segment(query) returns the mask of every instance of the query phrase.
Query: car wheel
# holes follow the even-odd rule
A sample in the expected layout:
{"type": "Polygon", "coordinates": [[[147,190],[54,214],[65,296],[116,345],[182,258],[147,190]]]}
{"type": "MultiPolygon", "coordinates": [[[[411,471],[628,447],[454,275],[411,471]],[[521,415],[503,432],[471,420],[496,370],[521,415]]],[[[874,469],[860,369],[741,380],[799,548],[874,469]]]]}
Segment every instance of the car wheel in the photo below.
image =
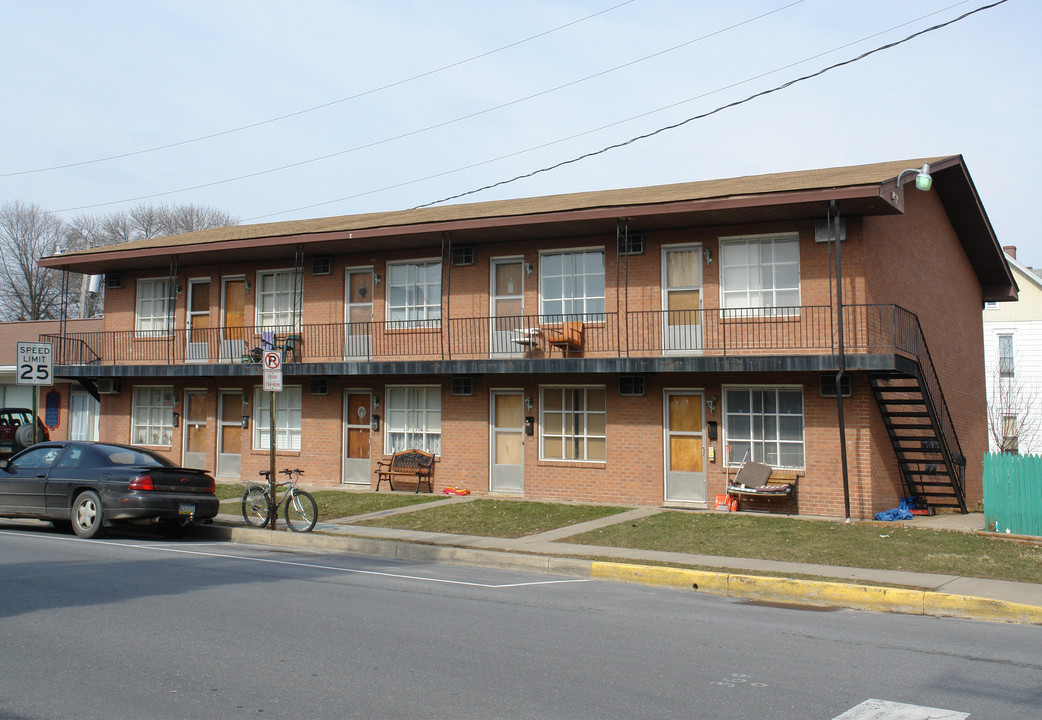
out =
{"type": "Polygon", "coordinates": [[[100,498],[96,492],[88,490],[77,496],[72,508],[71,520],[73,529],[77,536],[87,539],[99,537],[104,533],[102,504],[100,498]]]}
{"type": "Polygon", "coordinates": [[[163,521],[160,527],[161,532],[165,537],[173,539],[178,538],[182,538],[188,535],[194,527],[194,523],[188,519],[181,520],[177,519],[163,521]]]}
{"type": "MultiPolygon", "coordinates": [[[[24,424],[17,428],[14,435],[15,451],[17,452],[29,446],[33,445],[33,426],[30,424],[24,424]]],[[[44,439],[41,433],[39,438],[41,441],[44,439]]]]}

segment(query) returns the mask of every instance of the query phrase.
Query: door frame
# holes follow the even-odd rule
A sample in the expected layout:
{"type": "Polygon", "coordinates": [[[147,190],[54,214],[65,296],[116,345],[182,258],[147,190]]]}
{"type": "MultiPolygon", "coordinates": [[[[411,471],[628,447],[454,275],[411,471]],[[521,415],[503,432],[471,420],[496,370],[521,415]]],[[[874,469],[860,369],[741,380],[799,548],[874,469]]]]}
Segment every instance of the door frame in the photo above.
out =
{"type": "Polygon", "coordinates": [[[706,428],[706,388],[674,388],[663,388],[663,405],[662,426],[663,448],[663,502],[669,504],[685,504],[708,503],[708,478],[706,428]],[[698,395],[701,399],[701,427],[698,434],[702,439],[703,499],[682,499],[670,498],[670,467],[671,463],[670,442],[671,432],[669,428],[669,403],[671,395],[698,395]]]}
{"type": "Polygon", "coordinates": [[[245,274],[234,274],[221,277],[220,316],[220,360],[224,362],[237,362],[246,352],[245,338],[233,338],[227,337],[228,326],[227,321],[227,287],[229,282],[242,282],[244,291],[243,316],[243,327],[246,327],[246,297],[249,291],[246,287],[248,282],[245,274]],[[243,347],[234,347],[228,344],[236,340],[240,340],[244,343],[243,347]]]}
{"type": "MultiPolygon", "coordinates": [[[[350,353],[351,340],[348,334],[351,322],[350,314],[352,306],[359,306],[367,304],[369,308],[369,318],[367,322],[372,323],[374,319],[374,300],[376,279],[374,266],[370,265],[345,267],[344,306],[344,327],[345,337],[344,352],[345,358],[352,358],[363,357],[362,355],[350,353]],[[370,277],[368,292],[369,298],[368,303],[351,303],[351,280],[352,274],[368,273],[370,277]]],[[[354,336],[367,338],[367,353],[364,357],[370,358],[372,354],[372,332],[364,336],[354,336]]]]}
{"type": "Polygon", "coordinates": [[[705,315],[701,312],[704,307],[704,266],[702,252],[703,244],[699,242],[689,242],[662,245],[660,253],[660,276],[662,319],[661,330],[662,334],[663,354],[682,354],[703,353],[704,331],[703,321],[705,315]],[[667,281],[667,274],[668,268],[667,257],[671,251],[684,251],[686,250],[694,251],[698,261],[699,283],[698,287],[699,299],[698,316],[699,322],[697,334],[697,348],[671,348],[668,341],[669,335],[669,307],[668,303],[669,289],[667,281]]]}
{"type": "Polygon", "coordinates": [[[371,485],[372,441],[373,437],[372,422],[374,402],[372,388],[345,388],[342,395],[342,421],[341,484],[358,486],[371,485]],[[348,468],[347,455],[349,444],[349,430],[353,427],[362,427],[362,423],[352,424],[348,422],[348,399],[351,394],[368,394],[369,400],[368,420],[364,424],[369,430],[369,449],[367,460],[370,466],[365,481],[352,482],[347,479],[348,468]]]}
{"type": "MultiPolygon", "coordinates": [[[[489,329],[490,357],[523,357],[525,350],[525,345],[519,345],[515,348],[511,346],[506,352],[500,347],[498,353],[494,341],[496,330],[496,301],[499,296],[496,278],[496,265],[518,263],[521,267],[521,287],[517,293],[505,297],[519,297],[521,304],[521,317],[525,315],[525,281],[526,275],[524,255],[504,255],[490,258],[489,293],[489,312],[490,322],[489,329]]],[[[504,331],[500,331],[514,334],[524,328],[518,327],[504,331]]]]}
{"type": "MultiPolygon", "coordinates": [[[[189,399],[189,394],[201,394],[205,399],[208,395],[208,389],[195,387],[197,388],[185,388],[183,392],[183,412],[180,420],[182,427],[181,450],[181,461],[182,467],[188,467],[186,458],[188,441],[188,434],[190,423],[188,412],[190,406],[189,399]]],[[[204,407],[204,424],[208,419],[208,415],[204,407]]],[[[205,449],[204,451],[204,466],[205,464],[205,449]]],[[[199,469],[206,469],[202,467],[199,469]]]]}
{"type": "MultiPolygon", "coordinates": [[[[218,396],[216,419],[217,430],[216,435],[214,477],[233,477],[229,475],[220,475],[222,469],[220,459],[222,454],[222,449],[224,429],[223,413],[225,397],[237,394],[241,397],[240,402],[244,400],[248,402],[250,398],[247,394],[247,390],[240,388],[219,388],[217,392],[218,396]]],[[[238,455],[240,464],[239,471],[239,476],[241,479],[242,469],[241,464],[242,460],[241,451],[238,455]]],[[[242,433],[252,433],[252,428],[243,428],[239,425],[242,433]]],[[[243,411],[248,405],[242,404],[243,411]]],[[[252,438],[249,443],[252,448],[252,438]]]]}
{"type": "MultiPolygon", "coordinates": [[[[211,279],[207,277],[188,278],[187,296],[185,305],[186,319],[186,341],[185,354],[186,362],[198,362],[203,363],[210,362],[210,345],[211,337],[208,333],[202,342],[193,342],[194,318],[205,315],[208,319],[212,313],[212,297],[209,297],[209,289],[208,291],[207,306],[205,311],[192,311],[192,303],[196,286],[203,285],[211,286],[211,279]],[[206,349],[202,357],[196,357],[192,350],[193,346],[201,346],[206,349]]],[[[211,330],[212,326],[208,325],[207,330],[211,330]]]]}
{"type": "Polygon", "coordinates": [[[526,435],[524,431],[524,400],[525,396],[523,388],[490,388],[489,419],[489,492],[495,492],[514,495],[524,493],[526,435]],[[522,421],[519,432],[521,444],[521,485],[520,490],[497,490],[494,485],[496,459],[495,454],[495,447],[497,430],[495,418],[496,400],[499,395],[506,396],[517,396],[521,398],[522,408],[522,421]]]}

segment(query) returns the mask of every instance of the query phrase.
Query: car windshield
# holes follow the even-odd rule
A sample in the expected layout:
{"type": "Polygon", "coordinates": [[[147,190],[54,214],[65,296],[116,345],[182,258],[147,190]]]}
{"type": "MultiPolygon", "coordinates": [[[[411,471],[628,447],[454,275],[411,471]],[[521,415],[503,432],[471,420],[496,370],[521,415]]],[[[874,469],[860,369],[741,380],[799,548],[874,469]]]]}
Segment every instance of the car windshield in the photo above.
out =
{"type": "Polygon", "coordinates": [[[105,445],[97,445],[93,448],[105,457],[107,461],[113,465],[126,466],[169,467],[177,467],[164,457],[147,450],[129,447],[105,445]]]}

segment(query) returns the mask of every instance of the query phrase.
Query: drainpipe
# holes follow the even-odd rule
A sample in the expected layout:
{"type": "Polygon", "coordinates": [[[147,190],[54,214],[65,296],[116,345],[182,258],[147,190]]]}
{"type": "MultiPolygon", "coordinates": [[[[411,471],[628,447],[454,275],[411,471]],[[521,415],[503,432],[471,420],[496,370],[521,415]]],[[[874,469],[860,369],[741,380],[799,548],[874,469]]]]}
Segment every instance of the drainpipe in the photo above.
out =
{"type": "Polygon", "coordinates": [[[843,401],[842,384],[845,368],[845,356],[843,310],[840,220],[840,213],[836,200],[831,200],[829,210],[829,227],[833,228],[836,251],[836,277],[837,281],[836,294],[838,310],[837,314],[838,348],[838,358],[839,368],[835,376],[841,461],[846,522],[851,522],[849,483],[843,401]]]}

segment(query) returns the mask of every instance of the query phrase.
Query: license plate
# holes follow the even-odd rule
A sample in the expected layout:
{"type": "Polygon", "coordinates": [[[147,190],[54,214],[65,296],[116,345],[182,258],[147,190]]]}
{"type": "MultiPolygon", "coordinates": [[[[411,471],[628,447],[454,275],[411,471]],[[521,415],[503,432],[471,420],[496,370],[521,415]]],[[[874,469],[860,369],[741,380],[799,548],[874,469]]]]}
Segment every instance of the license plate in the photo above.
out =
{"type": "Polygon", "coordinates": [[[179,514],[192,514],[195,512],[196,506],[194,503],[181,503],[179,507],[179,514]]]}

